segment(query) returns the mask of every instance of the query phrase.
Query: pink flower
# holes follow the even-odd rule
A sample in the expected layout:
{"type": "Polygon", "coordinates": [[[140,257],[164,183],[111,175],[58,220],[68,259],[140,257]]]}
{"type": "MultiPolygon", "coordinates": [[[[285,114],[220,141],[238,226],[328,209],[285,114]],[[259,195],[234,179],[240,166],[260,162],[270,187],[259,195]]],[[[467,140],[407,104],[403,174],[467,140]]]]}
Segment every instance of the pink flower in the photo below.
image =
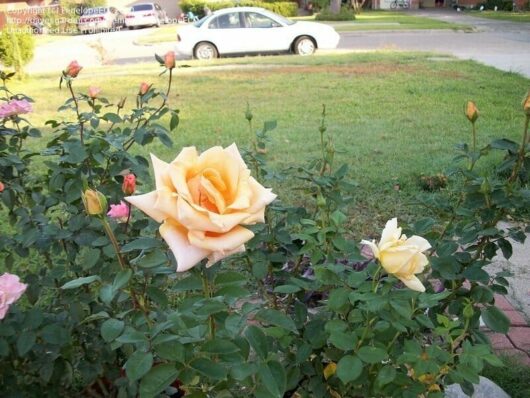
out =
{"type": "Polygon", "coordinates": [[[0,105],[0,118],[6,118],[11,116],[30,113],[32,111],[32,107],[31,103],[24,99],[22,100],[12,100],[4,104],[0,105]]]}
{"type": "Polygon", "coordinates": [[[88,95],[91,99],[95,99],[101,91],[101,90],[99,87],[91,86],[88,89],[88,95]]]}
{"type": "Polygon", "coordinates": [[[164,64],[167,69],[171,69],[175,68],[175,64],[176,56],[174,51],[168,51],[164,56],[164,64]]]}
{"type": "Polygon", "coordinates": [[[10,305],[17,301],[25,291],[27,287],[27,285],[23,283],[20,283],[19,277],[8,273],[4,273],[4,274],[0,276],[0,320],[4,318],[6,315],[10,305]]]}
{"type": "Polygon", "coordinates": [[[5,186],[0,180],[0,193],[4,191],[5,187],[5,186]]]}
{"type": "Polygon", "coordinates": [[[110,205],[110,209],[106,215],[116,220],[117,222],[122,223],[126,222],[129,216],[129,208],[127,204],[120,200],[120,204],[112,204],[110,205]]]}
{"type": "Polygon", "coordinates": [[[139,95],[145,95],[149,90],[151,86],[151,85],[145,82],[143,82],[140,84],[139,95]]]}

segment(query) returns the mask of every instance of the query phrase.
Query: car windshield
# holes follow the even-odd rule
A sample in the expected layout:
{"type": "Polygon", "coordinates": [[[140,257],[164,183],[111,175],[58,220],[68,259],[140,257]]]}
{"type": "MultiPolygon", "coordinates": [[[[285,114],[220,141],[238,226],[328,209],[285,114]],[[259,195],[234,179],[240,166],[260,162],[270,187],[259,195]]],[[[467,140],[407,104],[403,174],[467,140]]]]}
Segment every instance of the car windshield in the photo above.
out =
{"type": "Polygon", "coordinates": [[[296,22],[291,20],[290,20],[286,18],[283,16],[277,14],[273,14],[273,15],[276,20],[282,24],[287,25],[292,25],[296,22]]]}
{"type": "Polygon", "coordinates": [[[134,5],[131,9],[131,11],[148,11],[153,9],[153,5],[149,4],[141,4],[137,5],[134,5]]]}
{"type": "Polygon", "coordinates": [[[98,7],[100,8],[91,8],[84,10],[83,15],[90,15],[103,14],[107,13],[107,8],[103,7],[98,7]]]}
{"type": "Polygon", "coordinates": [[[193,25],[198,28],[202,26],[205,21],[210,18],[211,15],[207,15],[202,18],[194,23],[193,25]]]}

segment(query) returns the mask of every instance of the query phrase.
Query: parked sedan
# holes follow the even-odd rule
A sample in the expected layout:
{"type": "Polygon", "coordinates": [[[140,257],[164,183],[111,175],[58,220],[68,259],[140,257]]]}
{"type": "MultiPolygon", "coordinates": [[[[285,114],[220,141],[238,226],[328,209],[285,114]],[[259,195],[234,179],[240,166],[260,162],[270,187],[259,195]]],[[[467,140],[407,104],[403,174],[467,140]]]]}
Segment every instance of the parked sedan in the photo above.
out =
{"type": "Polygon", "coordinates": [[[114,7],[98,7],[94,8],[89,8],[84,10],[78,21],[78,30],[84,34],[91,32],[115,30],[125,26],[125,18],[121,12],[114,7]]]}
{"type": "Polygon", "coordinates": [[[314,53],[316,49],[331,49],[336,48],[340,37],[334,29],[327,25],[313,22],[301,21],[295,22],[264,9],[252,7],[235,7],[216,11],[193,24],[183,27],[178,31],[176,50],[179,55],[186,56],[192,56],[199,59],[210,59],[229,54],[293,52],[300,55],[309,55],[314,53]]]}
{"type": "Polygon", "coordinates": [[[161,23],[169,24],[169,19],[166,13],[158,3],[143,3],[133,5],[130,10],[126,15],[126,24],[129,29],[132,29],[136,27],[147,26],[160,26],[161,23]]]}

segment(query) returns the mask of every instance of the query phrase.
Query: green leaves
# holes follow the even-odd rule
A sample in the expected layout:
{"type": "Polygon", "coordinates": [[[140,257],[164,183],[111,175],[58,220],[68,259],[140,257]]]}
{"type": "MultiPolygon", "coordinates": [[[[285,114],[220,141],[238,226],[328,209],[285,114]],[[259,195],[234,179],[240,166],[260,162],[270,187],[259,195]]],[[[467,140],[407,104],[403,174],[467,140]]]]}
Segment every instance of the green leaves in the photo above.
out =
{"type": "Polygon", "coordinates": [[[124,366],[127,376],[129,380],[134,381],[139,379],[147,373],[151,368],[153,364],[153,356],[151,352],[147,352],[136,351],[131,355],[127,361],[124,366]]]}
{"type": "Polygon", "coordinates": [[[339,379],[345,384],[349,383],[357,379],[361,374],[363,369],[363,365],[361,361],[358,357],[350,355],[346,355],[340,359],[340,360],[337,364],[337,369],[336,374],[339,379]]]}
{"type": "Polygon", "coordinates": [[[379,363],[388,358],[388,354],[384,349],[376,347],[370,346],[363,346],[358,350],[357,354],[362,361],[370,364],[374,364],[379,363]]]}
{"type": "Polygon", "coordinates": [[[17,340],[16,345],[17,351],[20,356],[23,356],[32,349],[36,341],[36,336],[34,332],[29,331],[25,331],[20,334],[20,335],[17,340]]]}
{"type": "Polygon", "coordinates": [[[205,376],[212,379],[216,380],[220,380],[226,377],[227,371],[224,367],[216,363],[209,359],[203,358],[198,358],[190,362],[190,367],[205,376]]]}
{"type": "Polygon", "coordinates": [[[259,311],[258,311],[256,315],[256,319],[261,321],[265,323],[281,327],[285,329],[296,333],[297,331],[296,325],[292,319],[283,313],[277,310],[271,309],[264,309],[259,311]]]}
{"type": "Polygon", "coordinates": [[[101,335],[105,342],[111,342],[117,338],[122,332],[124,330],[125,324],[123,321],[116,319],[107,319],[101,326],[101,335]]]}
{"type": "Polygon", "coordinates": [[[256,353],[261,359],[266,359],[268,352],[268,347],[267,338],[263,332],[257,327],[253,325],[249,325],[245,331],[244,334],[249,343],[256,353]]]}
{"type": "Polygon", "coordinates": [[[68,282],[61,286],[61,289],[65,290],[78,288],[78,287],[95,282],[96,281],[100,281],[101,279],[99,276],[95,275],[87,277],[81,277],[68,282]]]}
{"type": "Polygon", "coordinates": [[[139,391],[140,395],[140,398],[152,398],[156,396],[172,383],[177,377],[179,373],[174,364],[162,364],[154,367],[142,378],[139,391]]]}
{"type": "Polygon", "coordinates": [[[510,320],[501,310],[494,306],[490,306],[482,310],[481,315],[484,322],[490,329],[496,332],[507,334],[510,324],[510,320]]]}

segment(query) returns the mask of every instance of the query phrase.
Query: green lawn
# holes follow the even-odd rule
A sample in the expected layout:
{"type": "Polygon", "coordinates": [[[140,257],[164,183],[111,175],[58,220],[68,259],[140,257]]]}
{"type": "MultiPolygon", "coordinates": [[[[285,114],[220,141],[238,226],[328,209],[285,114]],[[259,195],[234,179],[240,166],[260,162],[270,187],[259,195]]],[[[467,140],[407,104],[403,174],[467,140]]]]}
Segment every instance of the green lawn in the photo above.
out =
{"type": "MultiPolygon", "coordinates": [[[[356,17],[356,21],[332,22],[324,22],[331,25],[338,31],[375,30],[405,30],[428,29],[437,29],[472,30],[472,26],[461,24],[455,24],[423,17],[408,15],[407,13],[391,11],[373,10],[375,11],[364,11],[356,17]]],[[[314,16],[303,18],[309,20],[314,19],[314,16]]]]}
{"type": "Polygon", "coordinates": [[[143,45],[149,45],[164,42],[176,41],[176,37],[178,30],[185,24],[179,24],[175,25],[165,25],[150,32],[136,40],[136,44],[143,45]]]}
{"type": "MultiPolygon", "coordinates": [[[[478,124],[478,143],[484,145],[499,135],[519,140],[523,119],[520,109],[521,98],[530,86],[530,81],[513,73],[506,73],[468,61],[434,58],[424,54],[380,53],[305,57],[285,56],[224,59],[206,64],[188,60],[189,68],[176,69],[175,89],[170,98],[171,105],[181,110],[181,123],[174,137],[175,146],[171,150],[157,143],[141,150],[151,152],[165,160],[171,160],[183,146],[195,145],[201,149],[216,145],[228,145],[233,142],[243,146],[249,142],[249,132],[244,113],[248,101],[255,115],[254,126],[259,127],[265,120],[277,120],[279,127],[273,132],[269,153],[270,160],[277,169],[300,164],[319,154],[319,128],[322,103],[327,105],[327,124],[339,152],[337,161],[349,163],[351,176],[359,185],[357,196],[351,207],[353,220],[357,228],[371,230],[393,215],[412,215],[416,220],[419,209],[408,206],[408,202],[420,192],[417,182],[420,174],[436,174],[452,166],[453,148],[456,143],[470,140],[469,124],[463,115],[463,103],[469,99],[475,99],[481,112],[478,124]]],[[[102,94],[115,101],[124,96],[129,97],[127,107],[132,107],[140,82],[145,81],[163,87],[167,75],[158,76],[159,69],[155,62],[148,65],[118,66],[95,69],[85,68],[75,83],[75,88],[85,93],[88,85],[97,85],[103,88],[102,94]]],[[[30,118],[36,127],[43,128],[45,120],[52,118],[72,118],[73,114],[64,112],[57,114],[55,110],[67,96],[66,90],[58,91],[58,76],[43,75],[12,85],[15,91],[25,92],[36,100],[35,114],[30,118]]],[[[275,187],[289,200],[296,200],[296,193],[291,186],[275,187]]]]}
{"type": "Polygon", "coordinates": [[[481,12],[477,11],[473,11],[471,15],[478,17],[500,20],[505,20],[515,22],[519,22],[530,23],[530,11],[519,12],[491,11],[485,11],[481,12]]]}

